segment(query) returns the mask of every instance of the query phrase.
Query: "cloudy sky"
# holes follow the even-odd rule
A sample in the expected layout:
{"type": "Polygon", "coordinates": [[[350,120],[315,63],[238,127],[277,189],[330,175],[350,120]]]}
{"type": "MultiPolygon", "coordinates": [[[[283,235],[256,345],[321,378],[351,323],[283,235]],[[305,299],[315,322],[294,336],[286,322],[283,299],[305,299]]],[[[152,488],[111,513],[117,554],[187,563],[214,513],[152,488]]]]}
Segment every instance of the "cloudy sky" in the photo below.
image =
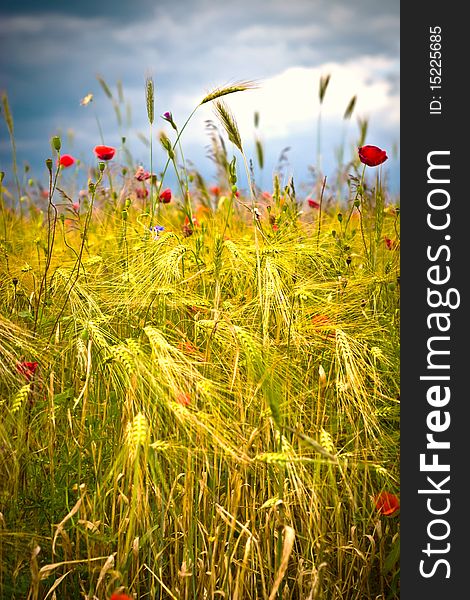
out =
{"type": "MultiPolygon", "coordinates": [[[[298,183],[309,180],[309,165],[315,165],[317,148],[318,86],[321,75],[332,75],[322,110],[322,171],[333,176],[336,163],[335,153],[345,135],[347,147],[346,156],[350,157],[358,136],[357,117],[370,119],[366,142],[386,148],[390,158],[385,165],[392,190],[399,190],[399,0],[233,0],[225,3],[219,0],[85,0],[64,2],[57,0],[3,0],[0,9],[0,92],[7,92],[13,114],[19,165],[30,164],[36,177],[44,176],[44,161],[50,154],[50,136],[61,133],[64,151],[79,157],[85,164],[93,164],[92,147],[100,141],[98,121],[107,144],[118,145],[125,134],[136,162],[148,166],[149,152],[138,133],[148,134],[144,89],[145,77],[152,76],[156,89],[156,116],[170,109],[177,123],[181,125],[195,106],[213,88],[243,80],[256,80],[259,88],[225,97],[239,125],[248,156],[253,156],[253,112],[260,113],[259,134],[265,146],[266,166],[261,177],[267,188],[280,153],[288,146],[288,171],[298,183]],[[117,81],[121,81],[125,99],[119,106],[125,118],[119,127],[113,107],[97,81],[97,75],[105,79],[118,102],[117,81]],[[342,117],[351,96],[357,95],[356,109],[346,130],[342,117]],[[95,98],[88,106],[80,106],[80,100],[90,92],[95,98]],[[130,125],[125,115],[130,112],[130,125]]],[[[215,169],[206,156],[208,141],[205,120],[217,120],[210,105],[203,105],[182,138],[185,154],[210,181],[215,169]]],[[[8,133],[3,120],[0,124],[0,167],[8,173],[11,169],[8,133]]],[[[154,130],[168,126],[158,118],[154,130]]]]}

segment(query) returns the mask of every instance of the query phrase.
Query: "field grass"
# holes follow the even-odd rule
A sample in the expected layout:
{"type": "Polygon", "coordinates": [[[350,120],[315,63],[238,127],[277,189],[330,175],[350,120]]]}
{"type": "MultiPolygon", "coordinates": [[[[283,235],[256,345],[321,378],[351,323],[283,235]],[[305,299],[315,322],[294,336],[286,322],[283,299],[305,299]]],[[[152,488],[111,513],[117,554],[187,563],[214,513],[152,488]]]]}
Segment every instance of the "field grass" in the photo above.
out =
{"type": "MultiPolygon", "coordinates": [[[[319,600],[399,598],[399,517],[380,509],[376,497],[383,491],[399,496],[399,206],[389,198],[380,167],[365,168],[353,151],[344,169],[347,181],[339,203],[339,190],[318,176],[313,206],[276,173],[269,191],[256,188],[233,115],[219,97],[250,87],[240,83],[241,89],[218,89],[202,101],[216,103],[225,145],[215,133],[212,140],[217,169],[216,189],[185,165],[177,126],[160,139],[181,184],[168,203],[158,200],[165,186],[164,173],[139,182],[119,151],[112,161],[96,161],[80,194],[69,172],[84,172],[83,165],[57,169],[61,143],[57,138],[48,182],[32,182],[18,193],[13,175],[8,173],[1,187],[0,212],[0,597],[7,599],[107,599],[117,590],[139,599],[319,600]],[[252,186],[237,188],[245,171],[252,186]]],[[[153,126],[153,96],[147,81],[147,110],[153,126]]]]}

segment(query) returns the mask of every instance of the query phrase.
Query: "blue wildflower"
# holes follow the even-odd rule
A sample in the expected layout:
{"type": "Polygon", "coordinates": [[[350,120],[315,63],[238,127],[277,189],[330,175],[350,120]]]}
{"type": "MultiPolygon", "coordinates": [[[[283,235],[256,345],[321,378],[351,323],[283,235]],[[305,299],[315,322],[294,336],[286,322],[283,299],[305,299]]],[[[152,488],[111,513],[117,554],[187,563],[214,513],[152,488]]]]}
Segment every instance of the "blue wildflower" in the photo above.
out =
{"type": "Polygon", "coordinates": [[[160,232],[164,231],[165,228],[163,226],[159,225],[156,225],[149,228],[151,233],[153,234],[153,238],[154,240],[158,238],[160,232]]]}

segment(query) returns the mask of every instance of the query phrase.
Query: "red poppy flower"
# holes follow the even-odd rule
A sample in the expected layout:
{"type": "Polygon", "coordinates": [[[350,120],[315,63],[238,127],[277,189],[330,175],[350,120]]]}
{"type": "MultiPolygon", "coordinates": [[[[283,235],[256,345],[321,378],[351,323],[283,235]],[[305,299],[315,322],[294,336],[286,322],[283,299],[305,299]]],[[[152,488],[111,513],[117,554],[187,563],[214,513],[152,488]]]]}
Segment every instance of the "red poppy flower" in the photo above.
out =
{"type": "Polygon", "coordinates": [[[334,327],[330,319],[326,315],[320,314],[314,314],[311,319],[313,325],[316,330],[320,332],[325,332],[327,338],[335,338],[336,336],[335,332],[333,328],[334,327]]]}
{"type": "Polygon", "coordinates": [[[142,188],[138,187],[136,190],[136,194],[137,198],[141,199],[146,198],[149,194],[147,188],[143,187],[142,188]]]}
{"type": "Polygon", "coordinates": [[[368,166],[373,167],[380,165],[388,159],[387,155],[385,151],[376,146],[370,145],[366,145],[358,148],[359,159],[362,163],[368,166]]]}
{"type": "MultiPolygon", "coordinates": [[[[192,222],[195,227],[199,227],[199,222],[197,218],[196,217],[192,217],[192,222]]],[[[185,216],[184,225],[188,225],[189,227],[190,221],[188,217],[189,216],[185,216]]]]}
{"type": "Polygon", "coordinates": [[[191,403],[191,398],[189,394],[187,393],[180,392],[176,397],[176,401],[183,406],[187,406],[191,403]]]}
{"type": "Polygon", "coordinates": [[[393,250],[398,247],[398,243],[397,241],[387,237],[384,237],[384,242],[388,250],[393,250]]]}
{"type": "Polygon", "coordinates": [[[20,363],[17,363],[16,368],[19,373],[24,376],[27,381],[31,381],[38,367],[38,362],[28,362],[24,361],[20,363]]]}
{"type": "Polygon", "coordinates": [[[103,160],[106,161],[110,160],[114,157],[116,150],[114,147],[112,147],[104,145],[99,145],[94,147],[94,152],[99,160],[103,160]]]}
{"type": "Polygon", "coordinates": [[[321,314],[316,314],[312,316],[312,323],[313,323],[315,327],[327,327],[331,326],[331,322],[329,318],[325,315],[321,314]]]}
{"type": "Polygon", "coordinates": [[[213,195],[218,196],[220,195],[220,191],[221,191],[219,187],[215,185],[210,187],[210,191],[213,195]]]}
{"type": "Polygon", "coordinates": [[[168,203],[170,202],[172,197],[172,193],[170,188],[167,188],[160,193],[160,201],[162,201],[164,203],[168,203]]]}
{"type": "Polygon", "coordinates": [[[319,209],[320,207],[320,203],[317,201],[311,198],[308,198],[307,201],[309,206],[314,209],[319,209]]]}
{"type": "Polygon", "coordinates": [[[377,495],[373,498],[377,509],[381,514],[387,516],[391,516],[397,512],[400,507],[399,500],[396,495],[386,491],[382,491],[377,495]]]}
{"type": "Polygon", "coordinates": [[[143,166],[139,166],[134,176],[138,181],[144,181],[150,179],[151,175],[149,171],[144,170],[143,166]]]}
{"type": "Polygon", "coordinates": [[[64,167],[65,168],[72,166],[75,162],[75,158],[69,154],[62,154],[59,161],[60,166],[64,167]]]}
{"type": "Polygon", "coordinates": [[[188,340],[189,341],[181,341],[178,345],[178,349],[182,351],[185,351],[191,354],[193,354],[196,350],[193,344],[188,340]]]}
{"type": "Polygon", "coordinates": [[[113,593],[110,599],[111,600],[133,600],[133,598],[127,594],[123,593],[113,593]]]}

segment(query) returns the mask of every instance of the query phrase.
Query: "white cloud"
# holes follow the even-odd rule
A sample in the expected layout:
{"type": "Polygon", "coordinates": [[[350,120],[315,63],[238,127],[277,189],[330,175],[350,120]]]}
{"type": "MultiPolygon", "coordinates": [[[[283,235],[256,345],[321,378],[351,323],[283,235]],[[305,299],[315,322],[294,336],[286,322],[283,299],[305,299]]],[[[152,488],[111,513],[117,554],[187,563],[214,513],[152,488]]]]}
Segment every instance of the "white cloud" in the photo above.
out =
{"type": "MultiPolygon", "coordinates": [[[[234,114],[243,139],[251,139],[253,135],[253,122],[254,112],[258,111],[260,115],[260,129],[265,140],[291,137],[307,130],[315,131],[320,105],[318,95],[319,80],[322,75],[331,74],[331,78],[324,100],[322,111],[322,117],[325,122],[341,122],[346,108],[353,95],[357,95],[357,101],[354,115],[379,120],[381,124],[398,131],[399,117],[399,97],[392,88],[392,83],[386,79],[385,74],[396,71],[397,67],[396,62],[389,58],[364,56],[360,59],[344,63],[326,63],[314,68],[309,68],[297,66],[289,68],[261,82],[258,89],[233,94],[224,98],[234,114]]],[[[196,120],[199,124],[191,127],[186,135],[192,141],[200,140],[204,133],[203,123],[207,119],[215,119],[211,105],[201,107],[198,111],[196,120]]],[[[180,114],[188,114],[201,99],[201,94],[187,96],[177,95],[173,97],[173,105],[180,114]]]]}

